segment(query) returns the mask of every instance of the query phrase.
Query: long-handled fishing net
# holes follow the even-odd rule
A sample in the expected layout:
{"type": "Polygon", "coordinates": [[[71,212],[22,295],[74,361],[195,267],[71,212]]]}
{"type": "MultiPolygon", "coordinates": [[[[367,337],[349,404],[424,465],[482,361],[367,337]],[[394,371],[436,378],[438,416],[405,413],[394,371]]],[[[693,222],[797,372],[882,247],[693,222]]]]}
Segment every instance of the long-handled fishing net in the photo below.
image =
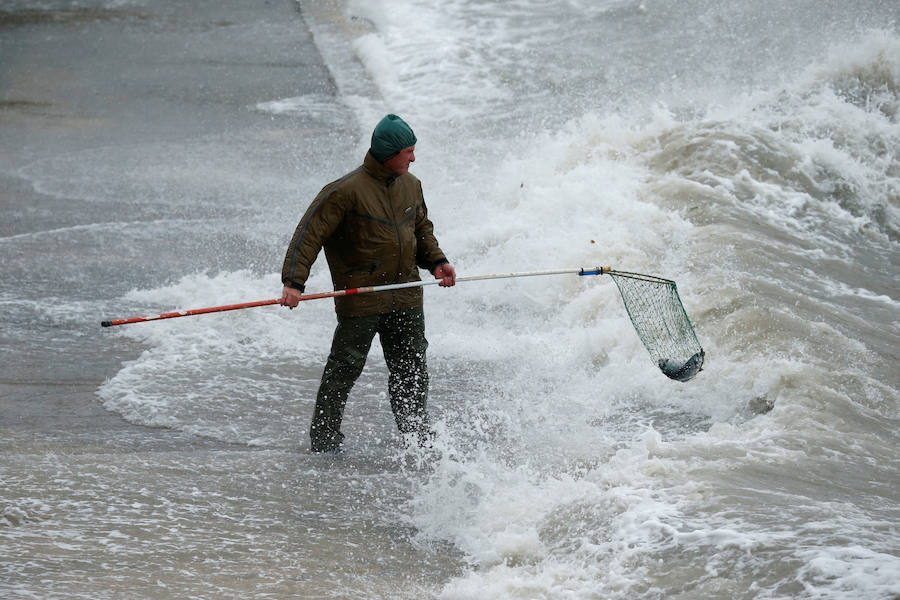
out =
{"type": "Polygon", "coordinates": [[[609,269],[608,273],[618,287],[627,312],[640,339],[652,358],[664,374],[672,379],[684,382],[690,380],[701,370],[705,355],[683,306],[674,281],[652,276],[609,269]]]}
{"type": "MultiPolygon", "coordinates": [[[[596,267],[592,269],[569,269],[493,274],[457,277],[456,282],[506,278],[564,274],[593,275],[609,274],[617,285],[637,334],[655,362],[666,376],[682,382],[690,380],[701,370],[705,356],[681,302],[674,281],[647,275],[613,270],[609,267],[596,267]]],[[[280,303],[280,298],[197,309],[175,311],[156,315],[101,321],[103,327],[227,311],[280,303]]],[[[298,299],[302,301],[439,284],[438,279],[365,287],[303,295],[298,299]]]]}

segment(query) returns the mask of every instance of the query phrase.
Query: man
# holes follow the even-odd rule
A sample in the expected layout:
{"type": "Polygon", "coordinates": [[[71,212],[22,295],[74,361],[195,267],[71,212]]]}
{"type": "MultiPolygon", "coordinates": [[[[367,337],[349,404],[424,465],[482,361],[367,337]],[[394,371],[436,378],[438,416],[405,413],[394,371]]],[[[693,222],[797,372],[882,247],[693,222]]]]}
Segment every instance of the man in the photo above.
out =
{"type": "MultiPolygon", "coordinates": [[[[297,306],[311,267],[323,247],[335,290],[421,280],[417,268],[428,269],[444,288],[455,285],[456,272],[439,247],[425,205],[420,180],[407,172],[415,157],[416,138],[411,128],[399,117],[390,113],[375,126],[363,165],[324,187],[308,208],[297,227],[288,248],[282,270],[283,292],[279,303],[292,309],[297,306]]],[[[344,438],[340,430],[347,395],[362,371],[374,335],[378,333],[389,372],[389,396],[397,427],[403,435],[412,434],[422,444],[430,433],[425,404],[428,386],[422,288],[410,288],[334,298],[338,322],[318,393],[310,430],[312,452],[338,451],[344,438]]]]}

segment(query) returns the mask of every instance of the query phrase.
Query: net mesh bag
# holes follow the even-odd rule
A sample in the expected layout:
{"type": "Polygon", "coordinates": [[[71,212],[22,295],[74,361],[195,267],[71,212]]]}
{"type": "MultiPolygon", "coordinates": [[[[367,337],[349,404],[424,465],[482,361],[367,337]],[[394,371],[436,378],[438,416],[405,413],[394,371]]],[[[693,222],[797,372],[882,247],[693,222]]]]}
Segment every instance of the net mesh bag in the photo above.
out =
{"type": "Polygon", "coordinates": [[[618,287],[628,314],[639,337],[653,359],[666,376],[679,381],[687,381],[692,378],[701,370],[705,355],[682,304],[674,281],[641,274],[610,270],[609,274],[618,287]]]}

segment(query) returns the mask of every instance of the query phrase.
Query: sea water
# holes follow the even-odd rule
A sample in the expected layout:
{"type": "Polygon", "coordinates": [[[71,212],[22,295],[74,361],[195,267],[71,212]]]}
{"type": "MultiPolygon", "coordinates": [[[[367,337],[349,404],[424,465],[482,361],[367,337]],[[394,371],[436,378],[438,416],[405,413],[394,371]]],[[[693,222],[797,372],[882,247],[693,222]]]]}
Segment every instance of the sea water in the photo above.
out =
{"type": "MultiPolygon", "coordinates": [[[[463,553],[469,568],[441,588],[441,598],[578,598],[899,597],[900,579],[897,441],[900,241],[900,8],[892,3],[528,2],[358,2],[347,2],[346,13],[370,26],[352,45],[384,102],[375,105],[404,115],[418,132],[416,175],[421,177],[442,244],[461,274],[602,264],[674,278],[709,358],[703,372],[687,385],[667,381],[650,364],[609,281],[576,278],[513,280],[428,293],[432,362],[438,382],[462,375],[463,381],[433,395],[442,435],[439,458],[425,479],[414,480],[407,510],[419,542],[449,541],[463,553]]],[[[344,98],[366,123],[378,116],[367,98],[344,98]]]]}
{"type": "MultiPolygon", "coordinates": [[[[605,265],[674,279],[707,357],[702,373],[686,384],[671,381],[653,364],[636,336],[613,283],[606,277],[552,276],[425,288],[432,414],[439,437],[430,452],[404,451],[388,409],[385,366],[377,343],[347,406],[345,455],[325,458],[306,455],[310,408],[335,321],[329,300],[133,326],[111,334],[142,347],[96,390],[98,403],[129,422],[227,444],[213,456],[179,451],[91,470],[98,486],[111,491],[127,469],[145,473],[145,485],[114,493],[103,534],[57,528],[50,542],[20,532],[11,538],[19,551],[36,552],[46,543],[75,552],[89,539],[101,538],[111,570],[121,562],[150,584],[161,570],[196,594],[270,593],[302,597],[409,598],[900,598],[900,467],[898,463],[900,304],[900,8],[895,2],[515,1],[350,0],[343,3],[298,3],[333,79],[335,91],[263,96],[246,110],[270,119],[267,142],[272,166],[250,181],[241,176],[241,152],[213,135],[185,147],[219,159],[215,186],[196,184],[199,160],[173,167],[162,142],[116,160],[140,168],[124,178],[103,170],[100,155],[86,180],[52,176],[71,166],[62,160],[23,169],[43,193],[104,196],[152,185],[158,198],[180,200],[179,184],[233,203],[191,220],[183,212],[147,227],[119,226],[117,236],[195,236],[198,254],[223,247],[219,263],[137,282],[129,293],[84,301],[130,315],[278,296],[280,258],[297,220],[320,187],[360,163],[371,127],[387,111],[403,116],[419,136],[412,172],[422,180],[436,235],[460,275],[605,265]],[[299,120],[317,123],[318,144],[276,135],[299,120]],[[178,568],[178,554],[206,559],[178,568]],[[235,506],[253,506],[236,521],[235,506]]],[[[38,486],[7,513],[12,521],[52,520],[50,505],[97,516],[90,498],[80,498],[77,463],[51,456],[57,499],[38,486]]],[[[306,289],[330,290],[328,271],[320,259],[306,289]]]]}

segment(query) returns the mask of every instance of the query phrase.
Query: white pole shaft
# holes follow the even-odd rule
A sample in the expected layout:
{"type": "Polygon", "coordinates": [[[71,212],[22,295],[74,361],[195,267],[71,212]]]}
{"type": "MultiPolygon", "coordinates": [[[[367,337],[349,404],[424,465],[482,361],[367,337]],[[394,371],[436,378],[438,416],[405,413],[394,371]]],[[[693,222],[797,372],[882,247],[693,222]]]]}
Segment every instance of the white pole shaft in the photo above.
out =
{"type": "MultiPolygon", "coordinates": [[[[610,267],[596,267],[591,269],[566,269],[488,274],[457,277],[456,282],[474,281],[496,279],[567,274],[590,275],[598,275],[610,272],[610,267]]],[[[357,293],[376,292],[440,284],[440,279],[427,280],[356,288],[353,292],[357,293]]]]}

